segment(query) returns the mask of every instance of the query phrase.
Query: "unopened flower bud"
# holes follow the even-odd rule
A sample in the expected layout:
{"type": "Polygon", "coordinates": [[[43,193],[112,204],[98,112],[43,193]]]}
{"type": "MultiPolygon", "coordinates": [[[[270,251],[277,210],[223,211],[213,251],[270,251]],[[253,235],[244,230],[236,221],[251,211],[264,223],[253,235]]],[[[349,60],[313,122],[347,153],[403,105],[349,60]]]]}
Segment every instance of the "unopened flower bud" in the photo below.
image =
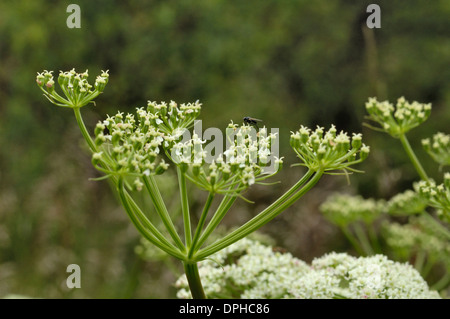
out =
{"type": "Polygon", "coordinates": [[[352,148],[355,149],[359,149],[361,147],[362,143],[362,136],[359,132],[358,134],[353,134],[352,141],[352,148]]]}
{"type": "Polygon", "coordinates": [[[104,131],[106,127],[103,123],[99,122],[96,126],[94,132],[95,135],[98,135],[104,131]]]}
{"type": "Polygon", "coordinates": [[[360,156],[361,160],[365,160],[368,156],[370,151],[370,147],[363,144],[360,151],[360,156]]]}
{"type": "Polygon", "coordinates": [[[102,152],[97,152],[99,153],[94,153],[92,156],[92,164],[95,166],[99,164],[102,158],[102,152]]]}
{"type": "Polygon", "coordinates": [[[141,191],[144,185],[140,180],[139,178],[136,178],[133,184],[134,185],[134,189],[138,190],[136,191],[141,191]]]}
{"type": "Polygon", "coordinates": [[[156,174],[159,175],[163,174],[168,168],[169,166],[169,164],[165,163],[162,159],[155,171],[156,174]]]}

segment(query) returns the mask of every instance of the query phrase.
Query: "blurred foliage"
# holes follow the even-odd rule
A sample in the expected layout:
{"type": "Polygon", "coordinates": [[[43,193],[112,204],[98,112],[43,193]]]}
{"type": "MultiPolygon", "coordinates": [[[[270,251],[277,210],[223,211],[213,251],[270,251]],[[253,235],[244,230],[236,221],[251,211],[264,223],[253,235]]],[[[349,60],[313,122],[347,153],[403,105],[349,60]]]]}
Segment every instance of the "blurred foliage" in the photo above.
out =
{"type": "MultiPolygon", "coordinates": [[[[396,141],[362,128],[365,101],[370,96],[391,100],[399,96],[434,104],[429,126],[416,129],[410,136],[411,144],[418,150],[422,138],[439,131],[448,132],[450,96],[450,37],[450,2],[446,0],[377,1],[381,8],[382,29],[370,30],[364,27],[367,5],[374,2],[283,0],[250,1],[200,0],[187,2],[170,0],[92,1],[0,1],[0,297],[11,293],[42,297],[175,297],[174,290],[166,287],[175,278],[159,263],[144,263],[132,251],[140,239],[105,184],[87,180],[96,175],[80,142],[81,138],[71,112],[50,106],[34,83],[36,72],[44,69],[65,70],[74,67],[80,71],[88,68],[92,75],[109,68],[111,76],[107,91],[98,99],[97,106],[84,110],[84,117],[91,130],[95,122],[118,109],[131,111],[151,100],[201,101],[203,105],[203,127],[225,127],[231,118],[238,123],[244,115],[261,118],[268,127],[280,127],[281,153],[288,163],[293,154],[288,145],[289,131],[295,130],[302,124],[328,126],[333,123],[340,129],[363,132],[365,141],[371,146],[371,155],[362,168],[367,174],[351,177],[351,187],[366,197],[387,198],[410,187],[416,176],[396,141]],[[82,271],[82,289],[70,291],[65,287],[66,267],[72,263],[80,264],[82,271]],[[74,2],[81,6],[82,29],[66,28],[67,5],[74,2]]],[[[346,181],[328,177],[301,201],[263,229],[300,258],[307,261],[328,251],[346,248],[346,242],[333,239],[337,232],[319,214],[317,208],[328,194],[338,188],[347,187],[346,181]]],[[[247,220],[282,190],[278,188],[254,187],[247,196],[258,204],[238,203],[225,221],[231,225],[247,220]]],[[[280,188],[287,188],[298,173],[286,165],[280,188]]],[[[433,172],[429,163],[423,162],[428,172],[433,172]]]]}

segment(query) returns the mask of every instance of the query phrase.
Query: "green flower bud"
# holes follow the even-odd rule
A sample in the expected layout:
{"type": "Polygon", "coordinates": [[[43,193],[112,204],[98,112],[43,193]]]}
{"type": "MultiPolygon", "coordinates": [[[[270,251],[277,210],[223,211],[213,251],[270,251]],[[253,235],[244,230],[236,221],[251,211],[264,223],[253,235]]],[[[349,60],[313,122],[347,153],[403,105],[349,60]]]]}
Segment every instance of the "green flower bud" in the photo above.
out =
{"type": "Polygon", "coordinates": [[[102,92],[104,91],[104,87],[105,88],[108,81],[107,78],[104,78],[100,76],[98,76],[95,83],[95,87],[97,91],[102,92]]]}
{"type": "Polygon", "coordinates": [[[99,122],[99,124],[98,122],[95,128],[94,133],[96,136],[103,132],[104,131],[106,127],[103,123],[99,122]]]}
{"type": "Polygon", "coordinates": [[[277,172],[278,172],[282,169],[283,165],[283,157],[279,158],[275,158],[275,163],[277,172]]]}
{"type": "Polygon", "coordinates": [[[427,152],[431,150],[430,141],[430,139],[428,138],[424,139],[423,138],[421,142],[423,147],[427,152]]]}
{"type": "Polygon", "coordinates": [[[201,163],[193,163],[192,168],[192,172],[195,177],[198,177],[199,176],[202,165],[201,163]]]}
{"type": "Polygon", "coordinates": [[[370,147],[363,144],[360,151],[360,156],[361,160],[365,160],[368,156],[370,151],[370,147]]]}
{"type": "Polygon", "coordinates": [[[106,137],[102,134],[104,133],[99,133],[95,138],[95,142],[96,146],[100,146],[101,145],[105,142],[106,142],[106,137]]]}
{"type": "Polygon", "coordinates": [[[140,180],[139,178],[136,178],[133,184],[134,185],[134,189],[138,191],[141,191],[144,185],[140,180]]]}
{"type": "Polygon", "coordinates": [[[162,160],[161,161],[156,169],[156,174],[159,175],[163,174],[168,168],[169,166],[170,165],[164,162],[166,161],[162,160]]]}
{"type": "Polygon", "coordinates": [[[359,132],[358,134],[353,133],[352,142],[352,148],[355,149],[359,149],[361,147],[362,143],[362,136],[359,132]]]}
{"type": "Polygon", "coordinates": [[[99,153],[94,153],[92,156],[92,163],[94,166],[98,165],[101,161],[103,152],[97,152],[99,153]]]}
{"type": "Polygon", "coordinates": [[[118,144],[120,140],[123,135],[124,134],[120,131],[116,130],[114,130],[112,134],[112,144],[114,145],[118,145],[118,144]]]}
{"type": "Polygon", "coordinates": [[[327,150],[325,147],[321,146],[317,151],[317,157],[319,161],[322,161],[324,158],[326,154],[327,150]]]}
{"type": "Polygon", "coordinates": [[[55,90],[54,86],[55,82],[54,83],[53,79],[49,79],[47,83],[45,85],[47,89],[48,92],[51,93],[55,90]]]}
{"type": "Polygon", "coordinates": [[[227,167],[224,166],[221,172],[222,172],[222,176],[224,180],[228,180],[230,177],[231,171],[229,165],[225,166],[227,167]]]}
{"type": "Polygon", "coordinates": [[[215,185],[217,177],[217,172],[215,171],[211,171],[208,177],[208,178],[210,185],[213,186],[215,185]]]}
{"type": "Polygon", "coordinates": [[[43,87],[44,85],[45,77],[41,74],[39,72],[36,78],[36,81],[38,85],[38,86],[43,87]]]}
{"type": "Polygon", "coordinates": [[[291,147],[295,149],[300,147],[300,136],[299,132],[295,132],[297,133],[291,135],[290,142],[291,147]]]}

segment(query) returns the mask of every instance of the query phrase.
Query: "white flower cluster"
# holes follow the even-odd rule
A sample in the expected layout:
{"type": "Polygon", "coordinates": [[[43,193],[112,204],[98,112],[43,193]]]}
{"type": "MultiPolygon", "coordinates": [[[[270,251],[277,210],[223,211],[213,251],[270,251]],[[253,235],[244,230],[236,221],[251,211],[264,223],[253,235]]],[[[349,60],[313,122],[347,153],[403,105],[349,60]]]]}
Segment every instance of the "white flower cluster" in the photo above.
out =
{"type": "Polygon", "coordinates": [[[438,216],[445,221],[450,222],[450,173],[446,172],[444,175],[444,182],[438,185],[433,180],[427,181],[420,181],[414,185],[416,192],[421,196],[427,201],[428,205],[434,207],[438,209],[438,216]]]}
{"type": "Polygon", "coordinates": [[[342,131],[338,135],[334,124],[330,129],[325,132],[323,128],[318,126],[314,131],[302,125],[297,132],[292,132],[290,142],[291,146],[302,161],[303,165],[314,171],[323,170],[323,171],[346,170],[356,171],[349,166],[362,162],[369,154],[369,147],[362,143],[362,134],[354,134],[351,140],[347,133],[342,131]],[[359,159],[357,156],[359,153],[359,159]]]}
{"type": "Polygon", "coordinates": [[[55,89],[52,71],[45,70],[37,75],[36,80],[37,83],[46,96],[53,104],[64,107],[82,107],[90,102],[103,91],[109,79],[108,71],[102,71],[101,75],[97,76],[94,86],[88,83],[88,70],[82,73],[77,73],[74,68],[70,71],[60,71],[58,78],[58,82],[65,96],[65,99],[57,93],[55,89]]]}
{"type": "Polygon", "coordinates": [[[130,114],[125,115],[121,112],[111,117],[109,115],[106,120],[98,123],[95,129],[95,143],[99,148],[100,151],[93,154],[92,160],[97,169],[111,175],[117,174],[124,175],[129,175],[137,177],[134,184],[139,191],[143,185],[139,178],[141,175],[160,174],[167,170],[168,166],[163,159],[157,160],[160,148],[164,140],[162,134],[153,126],[140,116],[136,122],[134,115],[130,114]],[[106,164],[105,168],[98,164],[106,164]]]}
{"type": "MultiPolygon", "coordinates": [[[[335,194],[327,198],[325,202],[320,206],[320,210],[328,220],[339,226],[344,226],[357,221],[362,221],[366,223],[371,223],[383,214],[387,213],[394,216],[401,216],[418,214],[423,213],[429,202],[422,196],[418,196],[417,192],[410,190],[406,190],[405,192],[397,194],[387,201],[381,200],[376,200],[371,198],[365,199],[359,195],[335,194]]],[[[416,189],[420,189],[419,185],[429,185],[425,181],[415,185],[416,189]]]]}
{"type": "Polygon", "coordinates": [[[396,223],[385,223],[382,230],[388,246],[401,258],[407,260],[419,252],[423,252],[428,255],[428,259],[437,262],[443,262],[446,268],[450,267],[450,245],[448,235],[443,234],[439,229],[436,229],[435,224],[431,224],[428,219],[421,216],[411,219],[410,223],[403,225],[396,223]]]}
{"type": "MultiPolygon", "coordinates": [[[[405,298],[441,298],[437,292],[430,291],[426,283],[420,275],[411,265],[394,262],[381,255],[356,258],[343,253],[331,253],[316,259],[309,265],[287,253],[281,253],[269,246],[265,246],[255,240],[243,239],[212,256],[203,262],[199,269],[206,295],[211,298],[306,298],[310,299],[327,298],[390,298],[394,299],[405,298]]],[[[177,281],[175,285],[179,290],[177,294],[178,298],[191,298],[186,278],[183,274],[177,281]]]]}
{"type": "Polygon", "coordinates": [[[309,279],[300,278],[292,284],[293,288],[290,291],[292,297],[302,297],[309,294],[313,298],[340,298],[363,299],[417,299],[440,298],[439,294],[434,291],[430,291],[426,282],[420,275],[410,264],[394,262],[390,260],[384,255],[378,255],[367,257],[353,257],[343,253],[331,253],[312,261],[312,267],[313,269],[309,279]],[[314,291],[314,282],[327,282],[331,284],[321,288],[317,296],[314,291]],[[312,292],[304,293],[302,286],[311,287],[312,292]]]}
{"type": "Polygon", "coordinates": [[[368,102],[366,102],[366,109],[369,114],[369,119],[377,123],[381,126],[380,129],[388,133],[394,137],[398,137],[413,128],[424,122],[429,116],[431,112],[431,104],[423,104],[415,101],[410,104],[403,96],[397,100],[396,107],[394,108],[393,104],[386,101],[380,102],[375,98],[369,98],[368,102]]]}
{"type": "MultiPolygon", "coordinates": [[[[121,112],[98,123],[95,130],[95,143],[100,151],[93,154],[92,160],[97,169],[109,175],[126,175],[135,176],[134,186],[138,191],[144,187],[140,177],[144,175],[161,174],[168,169],[168,164],[162,159],[158,159],[161,149],[170,149],[181,140],[183,134],[199,114],[202,105],[198,102],[179,105],[173,101],[168,104],[164,102],[158,103],[149,101],[147,108],[137,108],[136,115],[130,114],[125,115],[121,112]]],[[[103,74],[97,79],[96,86],[103,80],[103,74]]]]}
{"type": "Polygon", "coordinates": [[[422,140],[422,144],[424,148],[427,152],[435,161],[441,165],[450,165],[450,135],[439,132],[432,136],[432,140],[428,138],[422,140]]]}
{"type": "MultiPolygon", "coordinates": [[[[286,293],[286,287],[279,283],[285,282],[289,282],[301,273],[304,274],[309,270],[309,266],[301,260],[294,258],[291,254],[275,252],[273,248],[262,244],[256,241],[245,238],[218,252],[202,262],[199,269],[200,274],[206,295],[212,298],[282,298],[286,293]]],[[[191,298],[190,292],[187,285],[187,280],[185,274],[177,280],[176,285],[179,289],[177,296],[179,298],[191,298]]]]}
{"type": "Polygon", "coordinates": [[[234,124],[230,124],[226,131],[229,144],[228,148],[224,152],[213,157],[206,149],[211,147],[205,140],[200,139],[198,135],[194,133],[192,139],[185,142],[174,143],[171,149],[171,157],[174,162],[184,166],[186,171],[188,164],[191,164],[191,173],[188,178],[202,188],[217,193],[239,192],[251,185],[256,183],[273,175],[281,169],[282,159],[275,158],[275,163],[276,171],[271,173],[263,170],[271,154],[271,144],[276,138],[276,134],[272,134],[267,135],[267,128],[261,128],[258,133],[251,127],[247,125],[239,127],[234,124]]]}
{"type": "Polygon", "coordinates": [[[346,194],[334,194],[328,198],[320,207],[321,212],[323,213],[325,217],[337,225],[341,226],[345,226],[353,222],[361,220],[367,223],[371,223],[383,213],[385,207],[385,203],[383,200],[365,199],[359,195],[355,196],[346,194]]]}
{"type": "Polygon", "coordinates": [[[197,102],[178,105],[174,100],[169,103],[163,102],[159,103],[152,101],[148,101],[147,110],[139,109],[138,112],[141,117],[145,117],[152,125],[157,126],[160,131],[166,135],[168,144],[172,142],[176,142],[179,137],[183,134],[184,130],[192,126],[194,121],[200,114],[202,104],[198,100],[197,102]]]}
{"type": "Polygon", "coordinates": [[[386,204],[386,209],[389,214],[394,215],[409,215],[421,213],[426,209],[427,203],[421,196],[417,196],[417,193],[412,190],[408,190],[397,194],[392,197],[386,204]]]}

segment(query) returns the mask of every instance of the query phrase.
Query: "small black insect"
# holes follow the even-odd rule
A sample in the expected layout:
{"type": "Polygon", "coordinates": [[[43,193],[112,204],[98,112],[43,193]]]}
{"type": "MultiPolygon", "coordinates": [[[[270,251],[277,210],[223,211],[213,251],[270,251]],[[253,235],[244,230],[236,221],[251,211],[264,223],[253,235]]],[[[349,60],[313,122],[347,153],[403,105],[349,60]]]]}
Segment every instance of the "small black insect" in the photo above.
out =
{"type": "Polygon", "coordinates": [[[244,123],[251,125],[254,125],[257,129],[258,127],[257,122],[262,122],[262,120],[250,117],[244,117],[243,119],[244,123]]]}

